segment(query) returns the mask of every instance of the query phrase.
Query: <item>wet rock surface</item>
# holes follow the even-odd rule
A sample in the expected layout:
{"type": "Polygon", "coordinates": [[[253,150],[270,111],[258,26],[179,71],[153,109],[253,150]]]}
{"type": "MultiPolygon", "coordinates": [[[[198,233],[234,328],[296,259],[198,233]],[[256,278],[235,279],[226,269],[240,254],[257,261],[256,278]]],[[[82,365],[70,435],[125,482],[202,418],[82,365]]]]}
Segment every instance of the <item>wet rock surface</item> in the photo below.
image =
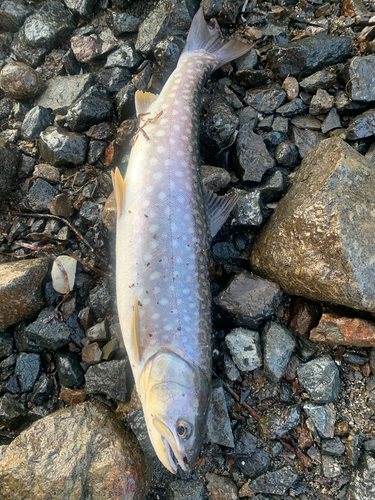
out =
{"type": "MultiPolygon", "coordinates": [[[[27,100],[34,97],[40,93],[44,86],[42,78],[40,74],[26,64],[19,62],[11,62],[3,67],[0,74],[0,84],[3,91],[10,97],[17,100],[27,100]]],[[[1,13],[0,18],[2,18],[1,13]]]]}

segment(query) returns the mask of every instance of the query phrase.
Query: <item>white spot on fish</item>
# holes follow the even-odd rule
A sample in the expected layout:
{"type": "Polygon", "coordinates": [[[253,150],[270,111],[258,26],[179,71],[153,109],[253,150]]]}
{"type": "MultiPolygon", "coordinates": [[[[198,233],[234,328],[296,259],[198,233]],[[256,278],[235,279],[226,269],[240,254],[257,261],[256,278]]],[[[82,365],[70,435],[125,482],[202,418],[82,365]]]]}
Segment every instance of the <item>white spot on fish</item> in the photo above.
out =
{"type": "Polygon", "coordinates": [[[154,233],[158,230],[159,226],[156,224],[152,224],[151,226],[150,224],[149,231],[149,232],[154,233]]]}
{"type": "Polygon", "coordinates": [[[168,205],[165,209],[165,214],[168,218],[170,215],[170,208],[168,205]]]}
{"type": "Polygon", "coordinates": [[[158,197],[159,200],[164,200],[166,197],[166,193],[164,191],[160,191],[162,192],[159,192],[158,197]]]}
{"type": "Polygon", "coordinates": [[[169,120],[167,118],[163,118],[160,120],[160,124],[163,125],[167,123],[168,123],[169,120]]]}
{"type": "Polygon", "coordinates": [[[179,110],[175,109],[173,110],[172,111],[172,115],[175,116],[179,114],[179,110]]]}
{"type": "Polygon", "coordinates": [[[152,257],[153,256],[149,253],[144,254],[144,258],[143,256],[144,261],[149,262],[151,261],[152,257]]]}
{"type": "Polygon", "coordinates": [[[156,172],[153,174],[153,178],[156,180],[160,180],[163,176],[163,173],[161,172],[156,172]]]}
{"type": "Polygon", "coordinates": [[[152,165],[156,165],[158,162],[159,161],[155,158],[151,158],[150,160],[150,164],[152,165]]]}
{"type": "Polygon", "coordinates": [[[146,297],[142,299],[142,304],[144,305],[148,305],[150,302],[150,298],[146,297]]]}
{"type": "Polygon", "coordinates": [[[159,294],[161,290],[160,287],[156,287],[153,289],[153,293],[155,294],[159,294]]]}
{"type": "Polygon", "coordinates": [[[159,319],[160,315],[160,313],[154,313],[151,317],[151,319],[155,320],[159,319]]]}
{"type": "Polygon", "coordinates": [[[179,131],[180,131],[181,128],[180,125],[176,124],[173,126],[174,130],[179,131]]]}
{"type": "Polygon", "coordinates": [[[164,298],[163,298],[160,300],[160,304],[163,305],[167,305],[169,303],[168,299],[164,298]]]}
{"type": "Polygon", "coordinates": [[[158,279],[159,275],[160,274],[156,271],[154,271],[150,276],[150,280],[153,280],[158,279]]]}
{"type": "Polygon", "coordinates": [[[160,153],[164,153],[166,149],[164,146],[161,145],[157,147],[157,152],[160,153]]]}
{"type": "Polygon", "coordinates": [[[169,167],[170,165],[170,163],[169,158],[168,158],[164,160],[164,166],[169,167]]]}
{"type": "Polygon", "coordinates": [[[155,218],[157,214],[155,213],[157,212],[152,211],[148,213],[148,217],[151,218],[155,218]]]}
{"type": "Polygon", "coordinates": [[[174,329],[174,326],[172,324],[168,324],[164,326],[164,330],[166,331],[170,331],[174,329]]]}
{"type": "Polygon", "coordinates": [[[146,192],[151,193],[153,190],[153,185],[150,184],[148,187],[147,185],[146,192]]]}
{"type": "Polygon", "coordinates": [[[171,145],[174,145],[176,143],[175,139],[171,138],[170,139],[169,141],[171,145]]]}
{"type": "Polygon", "coordinates": [[[187,120],[188,118],[189,117],[185,115],[181,115],[180,118],[180,120],[187,120]]]}
{"type": "Polygon", "coordinates": [[[143,209],[144,208],[147,208],[150,204],[150,200],[146,199],[145,199],[142,204],[143,209]]]}
{"type": "Polygon", "coordinates": [[[158,137],[162,137],[166,135],[166,131],[163,129],[159,129],[156,133],[155,135],[158,137]]]}
{"type": "Polygon", "coordinates": [[[177,177],[182,177],[183,175],[183,173],[181,171],[177,170],[174,172],[177,177]]]}
{"type": "Polygon", "coordinates": [[[177,156],[179,157],[183,157],[185,154],[183,150],[178,150],[176,153],[177,156]]]}
{"type": "Polygon", "coordinates": [[[183,109],[186,111],[190,111],[190,107],[188,105],[184,105],[186,106],[183,106],[183,109]]]}
{"type": "Polygon", "coordinates": [[[152,240],[150,244],[151,248],[153,249],[157,248],[158,244],[159,243],[155,240],[152,240]]]}

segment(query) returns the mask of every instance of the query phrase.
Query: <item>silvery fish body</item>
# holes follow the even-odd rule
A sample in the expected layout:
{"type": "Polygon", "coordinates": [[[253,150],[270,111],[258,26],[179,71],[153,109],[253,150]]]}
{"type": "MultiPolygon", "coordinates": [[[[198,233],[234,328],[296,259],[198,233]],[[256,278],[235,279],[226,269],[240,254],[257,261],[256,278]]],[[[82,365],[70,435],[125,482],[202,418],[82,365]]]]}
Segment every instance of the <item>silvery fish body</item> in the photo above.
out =
{"type": "Polygon", "coordinates": [[[209,399],[211,374],[211,300],[209,274],[209,252],[211,237],[224,222],[235,202],[229,198],[222,200],[204,191],[201,180],[198,135],[199,112],[199,94],[207,77],[217,67],[249,50],[249,46],[236,41],[224,44],[216,27],[208,28],[201,8],[194,18],[185,49],[175,70],[168,80],[159,96],[138,92],[136,96],[136,105],[141,129],[136,134],[124,181],[117,170],[113,177],[117,202],[116,281],[117,302],[120,324],[138,392],[140,396],[151,440],[160,459],[170,471],[176,473],[179,465],[185,471],[196,459],[204,437],[209,399]]]}

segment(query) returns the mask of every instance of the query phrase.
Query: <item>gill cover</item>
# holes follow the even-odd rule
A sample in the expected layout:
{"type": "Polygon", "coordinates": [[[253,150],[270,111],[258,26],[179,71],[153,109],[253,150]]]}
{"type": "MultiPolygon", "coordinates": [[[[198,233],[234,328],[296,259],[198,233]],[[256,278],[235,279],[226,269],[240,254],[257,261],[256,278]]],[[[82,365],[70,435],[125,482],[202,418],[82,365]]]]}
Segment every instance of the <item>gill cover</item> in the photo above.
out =
{"type": "Polygon", "coordinates": [[[160,460],[172,473],[176,473],[179,465],[185,471],[195,462],[199,453],[205,433],[210,390],[207,378],[202,370],[186,361],[176,354],[171,352],[162,350],[149,360],[144,369],[140,379],[140,393],[149,434],[154,448],[160,460]]]}

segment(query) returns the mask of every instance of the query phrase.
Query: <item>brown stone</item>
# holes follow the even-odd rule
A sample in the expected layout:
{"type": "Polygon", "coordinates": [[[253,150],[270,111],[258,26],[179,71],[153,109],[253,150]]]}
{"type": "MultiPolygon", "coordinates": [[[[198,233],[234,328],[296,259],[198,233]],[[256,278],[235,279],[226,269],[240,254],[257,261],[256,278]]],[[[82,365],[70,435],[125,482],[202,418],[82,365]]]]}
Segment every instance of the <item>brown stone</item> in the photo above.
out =
{"type": "Polygon", "coordinates": [[[293,77],[289,76],[284,80],[284,81],[282,85],[283,90],[286,92],[289,102],[297,97],[298,97],[299,91],[299,85],[297,79],[293,77]]]}
{"type": "Polygon", "coordinates": [[[74,213],[74,209],[73,204],[69,196],[65,193],[61,193],[54,197],[52,201],[47,204],[47,208],[50,210],[51,214],[63,217],[71,217],[74,213]]]}
{"type": "Polygon", "coordinates": [[[108,322],[105,318],[105,320],[99,323],[98,323],[87,330],[86,334],[88,339],[92,342],[107,341],[109,337],[108,324],[108,322]]]}
{"type": "Polygon", "coordinates": [[[373,164],[341,139],[331,138],[321,142],[306,155],[287,193],[280,201],[269,221],[261,231],[255,243],[251,256],[251,265],[254,272],[277,283],[289,294],[335,303],[362,310],[375,312],[375,268],[371,264],[375,250],[373,231],[375,224],[375,172],[373,164]]]}
{"type": "Polygon", "coordinates": [[[63,386],[62,385],[60,392],[60,396],[59,394],[60,399],[64,401],[67,405],[72,406],[74,405],[83,403],[87,398],[88,397],[85,392],[84,389],[74,389],[63,386]]]}
{"type": "Polygon", "coordinates": [[[96,364],[100,362],[102,358],[102,352],[97,342],[88,345],[82,348],[82,361],[87,364],[90,365],[96,364]]]}
{"type": "Polygon", "coordinates": [[[86,331],[93,323],[93,314],[91,309],[87,306],[78,313],[78,318],[81,324],[86,331]]]}
{"type": "Polygon", "coordinates": [[[297,297],[292,300],[290,311],[290,327],[294,335],[307,338],[312,328],[314,328],[318,323],[321,316],[321,309],[320,305],[299,297],[297,297]]]}
{"type": "Polygon", "coordinates": [[[371,347],[375,346],[375,323],[358,318],[339,317],[339,316],[328,314],[323,314],[321,319],[317,327],[311,330],[310,340],[316,342],[320,342],[332,345],[348,345],[360,347],[371,347]]]}
{"type": "Polygon", "coordinates": [[[116,221],[117,213],[116,202],[114,193],[113,191],[108,198],[105,204],[102,215],[102,221],[104,225],[109,232],[110,233],[114,233],[116,228],[116,221]]]}
{"type": "Polygon", "coordinates": [[[118,421],[113,413],[101,405],[87,402],[82,404],[66,408],[39,420],[13,440],[3,455],[0,468],[0,488],[2,500],[26,499],[41,500],[62,499],[79,500],[87,499],[126,500],[143,500],[147,492],[151,471],[146,465],[145,457],[135,436],[118,421]]]}
{"type": "Polygon", "coordinates": [[[43,300],[41,292],[41,285],[48,269],[49,261],[47,258],[39,258],[26,261],[20,261],[5,263],[0,265],[0,330],[4,329],[13,324],[36,315],[43,306],[43,300]]]}
{"type": "Polygon", "coordinates": [[[31,67],[21,62],[12,62],[5,65],[2,69],[0,75],[0,84],[3,91],[11,98],[18,100],[26,100],[35,97],[42,89],[44,85],[41,75],[31,67]]]}

